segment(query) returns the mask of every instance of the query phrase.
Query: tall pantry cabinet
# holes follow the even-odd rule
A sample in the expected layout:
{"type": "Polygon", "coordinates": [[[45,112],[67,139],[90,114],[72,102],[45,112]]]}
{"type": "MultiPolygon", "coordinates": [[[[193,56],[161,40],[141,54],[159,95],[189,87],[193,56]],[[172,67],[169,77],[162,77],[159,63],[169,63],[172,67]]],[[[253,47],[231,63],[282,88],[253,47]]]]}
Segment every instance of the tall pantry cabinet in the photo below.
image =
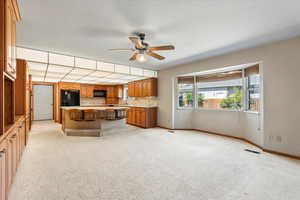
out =
{"type": "Polygon", "coordinates": [[[0,0],[0,200],[7,200],[8,194],[10,188],[17,170],[18,164],[21,158],[22,153],[25,147],[26,139],[26,133],[25,114],[17,114],[16,109],[16,104],[19,98],[18,93],[16,96],[16,82],[19,81],[17,75],[16,50],[16,24],[20,19],[19,9],[18,7],[17,0],[0,0]]]}

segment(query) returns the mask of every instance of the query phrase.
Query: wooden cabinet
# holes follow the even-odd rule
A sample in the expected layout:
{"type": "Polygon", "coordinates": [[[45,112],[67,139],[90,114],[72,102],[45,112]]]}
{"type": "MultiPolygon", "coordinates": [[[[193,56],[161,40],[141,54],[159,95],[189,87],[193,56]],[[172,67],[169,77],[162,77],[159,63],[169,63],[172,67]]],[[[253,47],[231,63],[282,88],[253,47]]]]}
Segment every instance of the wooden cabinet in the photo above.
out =
{"type": "Polygon", "coordinates": [[[157,79],[155,78],[151,78],[149,79],[141,80],[128,83],[128,96],[131,97],[142,97],[157,96],[157,79]]]}
{"type": "Polygon", "coordinates": [[[123,96],[123,85],[118,85],[116,86],[115,87],[115,97],[118,98],[122,98],[123,96]]]}
{"type": "Polygon", "coordinates": [[[119,99],[122,98],[123,94],[123,86],[121,85],[118,85],[114,86],[107,86],[106,89],[107,91],[106,104],[117,104],[119,103],[119,99]]]}
{"type": "Polygon", "coordinates": [[[7,199],[7,189],[8,191],[7,185],[7,181],[6,183],[8,173],[7,172],[7,146],[6,141],[5,141],[0,144],[0,199],[3,200],[7,199]]]}
{"type": "Polygon", "coordinates": [[[115,87],[113,86],[107,86],[107,98],[114,98],[115,96],[115,87]]]}
{"type": "Polygon", "coordinates": [[[2,56],[1,54],[1,60],[3,55],[5,61],[4,65],[4,71],[9,75],[14,78],[16,77],[16,24],[19,19],[20,21],[20,16],[16,0],[2,0],[0,3],[0,14],[1,12],[0,19],[0,23],[3,28],[4,25],[4,29],[1,29],[0,32],[1,39],[4,38],[4,51],[2,56]]]}
{"type": "MultiPolygon", "coordinates": [[[[26,133],[30,132],[31,126],[31,83],[32,85],[28,71],[28,66],[26,61],[24,60],[17,59],[17,69],[16,67],[17,73],[17,77],[15,81],[15,92],[16,90],[15,97],[15,114],[18,115],[24,115],[26,123],[25,122],[26,128],[25,134],[26,133]]],[[[24,141],[27,145],[28,138],[28,134],[24,135],[25,139],[24,141]]]]}
{"type": "Polygon", "coordinates": [[[135,95],[135,93],[134,88],[135,90],[134,82],[129,82],[128,85],[128,96],[130,97],[134,97],[135,95]]]}
{"type": "Polygon", "coordinates": [[[11,186],[13,179],[15,175],[23,152],[25,147],[25,117],[23,116],[19,116],[14,125],[7,131],[6,136],[6,137],[1,139],[3,140],[0,143],[0,178],[1,188],[0,199],[3,200],[7,199],[7,195],[11,186]]]}
{"type": "Polygon", "coordinates": [[[156,127],[157,119],[157,108],[151,108],[135,107],[131,107],[127,112],[127,123],[133,125],[145,128],[149,128],[156,127]]]}
{"type": "Polygon", "coordinates": [[[94,85],[94,90],[106,90],[106,86],[104,85],[94,85]]]}
{"type": "Polygon", "coordinates": [[[80,84],[78,83],[60,82],[59,83],[59,90],[80,90],[80,84]]]}
{"type": "Polygon", "coordinates": [[[81,84],[80,87],[80,97],[83,98],[93,98],[94,85],[89,85],[81,84]]]}

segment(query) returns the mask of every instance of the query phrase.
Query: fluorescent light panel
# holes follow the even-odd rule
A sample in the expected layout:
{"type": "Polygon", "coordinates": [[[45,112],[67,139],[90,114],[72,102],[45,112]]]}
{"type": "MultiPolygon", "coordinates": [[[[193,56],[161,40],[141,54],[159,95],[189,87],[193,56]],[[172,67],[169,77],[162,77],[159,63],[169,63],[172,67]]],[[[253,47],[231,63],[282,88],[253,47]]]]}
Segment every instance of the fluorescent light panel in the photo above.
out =
{"type": "Polygon", "coordinates": [[[46,78],[51,78],[55,79],[55,78],[59,79],[63,78],[66,74],[67,73],[60,73],[50,72],[48,71],[46,75],[46,78]]]}
{"type": "Polygon", "coordinates": [[[130,70],[129,66],[121,65],[115,65],[115,72],[126,74],[130,74],[130,70]]]}
{"type": "Polygon", "coordinates": [[[47,69],[47,65],[49,64],[40,63],[28,62],[29,69],[32,70],[46,71],[47,69]]]}
{"type": "Polygon", "coordinates": [[[72,69],[72,67],[68,67],[55,65],[49,65],[48,68],[48,72],[52,72],[63,73],[69,73],[72,69]]]}
{"type": "Polygon", "coordinates": [[[34,76],[44,76],[45,75],[45,71],[35,70],[31,70],[30,68],[29,73],[30,74],[34,76]]]}
{"type": "Polygon", "coordinates": [[[112,74],[104,77],[107,78],[117,79],[124,76],[125,75],[120,74],[112,73],[114,74],[112,74]]]}
{"type": "Polygon", "coordinates": [[[42,76],[32,76],[32,81],[44,81],[44,77],[42,76]]]}
{"type": "Polygon", "coordinates": [[[97,63],[95,60],[91,60],[82,58],[77,58],[76,56],[75,61],[75,66],[77,67],[89,69],[96,70],[97,64],[97,63]]]}
{"type": "Polygon", "coordinates": [[[63,65],[73,67],[74,65],[74,57],[70,56],[63,55],[57,54],[49,53],[49,63],[54,64],[63,65]]]}
{"type": "Polygon", "coordinates": [[[22,59],[29,61],[33,61],[37,62],[48,63],[48,53],[46,52],[29,49],[23,48],[17,48],[17,58],[22,59]]]}
{"type": "Polygon", "coordinates": [[[93,70],[84,69],[78,68],[73,68],[73,69],[70,73],[70,75],[77,75],[84,76],[89,74],[93,72],[93,70]]]}
{"type": "Polygon", "coordinates": [[[102,65],[102,69],[103,71],[114,72],[115,70],[115,65],[110,63],[104,63],[103,61],[102,65]]]}
{"type": "Polygon", "coordinates": [[[131,75],[143,76],[143,69],[139,68],[131,67],[131,75]]]}
{"type": "Polygon", "coordinates": [[[106,76],[113,73],[108,72],[98,71],[94,71],[96,72],[91,72],[93,73],[89,74],[89,76],[102,77],[106,76]]]}

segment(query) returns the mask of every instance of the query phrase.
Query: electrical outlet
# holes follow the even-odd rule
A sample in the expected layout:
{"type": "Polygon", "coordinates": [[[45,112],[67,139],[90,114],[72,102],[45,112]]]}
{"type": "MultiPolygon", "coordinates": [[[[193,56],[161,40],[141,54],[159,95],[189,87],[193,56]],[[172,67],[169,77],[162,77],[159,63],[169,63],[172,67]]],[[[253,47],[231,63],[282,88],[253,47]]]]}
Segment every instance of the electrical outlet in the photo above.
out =
{"type": "Polygon", "coordinates": [[[278,142],[282,142],[282,137],[280,136],[276,136],[276,141],[278,142]]]}

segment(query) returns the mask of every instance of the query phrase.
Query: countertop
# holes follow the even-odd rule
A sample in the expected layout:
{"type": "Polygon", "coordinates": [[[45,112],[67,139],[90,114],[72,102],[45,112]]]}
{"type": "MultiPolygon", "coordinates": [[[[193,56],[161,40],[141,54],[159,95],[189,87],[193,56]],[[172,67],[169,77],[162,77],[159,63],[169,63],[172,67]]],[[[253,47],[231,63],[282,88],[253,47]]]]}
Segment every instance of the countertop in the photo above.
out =
{"type": "Polygon", "coordinates": [[[94,107],[88,106],[90,107],[80,106],[62,106],[61,109],[68,110],[72,109],[85,110],[92,110],[90,109],[97,110],[102,110],[113,109],[117,110],[122,109],[128,109],[128,107],[122,107],[120,106],[116,107],[118,106],[111,107],[107,106],[109,107],[100,106],[102,107],[94,107]]]}
{"type": "Polygon", "coordinates": [[[142,105],[134,105],[122,104],[124,105],[120,104],[93,104],[95,105],[90,104],[86,105],[88,104],[84,105],[79,106],[81,107],[90,107],[88,108],[93,107],[111,107],[109,108],[118,107],[133,107],[148,108],[155,108],[159,106],[142,105]]]}

